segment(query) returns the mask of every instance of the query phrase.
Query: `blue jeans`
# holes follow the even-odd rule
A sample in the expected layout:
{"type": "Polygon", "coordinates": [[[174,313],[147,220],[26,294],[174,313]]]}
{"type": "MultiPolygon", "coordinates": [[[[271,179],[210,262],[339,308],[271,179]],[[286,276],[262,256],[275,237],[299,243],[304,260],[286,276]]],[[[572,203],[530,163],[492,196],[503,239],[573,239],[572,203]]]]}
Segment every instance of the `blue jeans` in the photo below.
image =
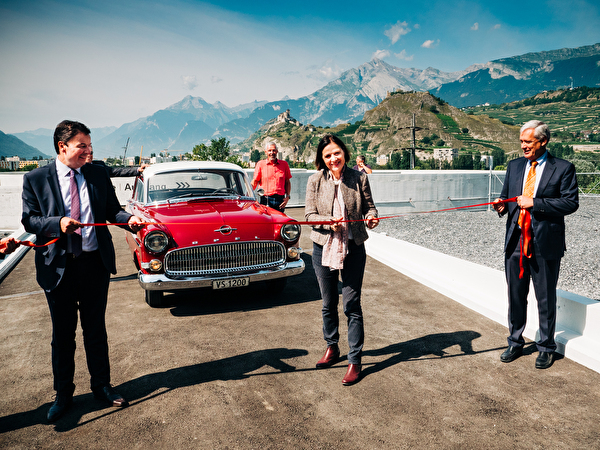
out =
{"type": "Polygon", "coordinates": [[[285,208],[281,208],[280,206],[283,201],[285,197],[282,195],[273,194],[268,196],[266,195],[261,197],[260,199],[260,203],[283,212],[285,208]]]}
{"type": "Polygon", "coordinates": [[[366,257],[364,245],[356,245],[352,239],[348,244],[348,253],[344,262],[344,269],[331,271],[329,267],[321,266],[323,247],[313,242],[313,249],[312,260],[323,300],[322,313],[324,338],[328,346],[339,343],[339,327],[338,306],[339,302],[338,283],[340,275],[342,280],[342,293],[343,309],[348,321],[348,343],[349,347],[348,358],[349,364],[360,364],[364,339],[364,329],[363,318],[360,300],[366,257]]]}

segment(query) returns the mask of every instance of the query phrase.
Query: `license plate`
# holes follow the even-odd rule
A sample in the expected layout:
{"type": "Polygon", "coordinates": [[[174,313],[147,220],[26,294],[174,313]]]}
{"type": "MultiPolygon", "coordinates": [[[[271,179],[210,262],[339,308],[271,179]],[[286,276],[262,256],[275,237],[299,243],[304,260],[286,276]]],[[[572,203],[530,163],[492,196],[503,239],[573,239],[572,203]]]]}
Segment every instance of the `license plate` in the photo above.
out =
{"type": "Polygon", "coordinates": [[[249,277],[244,277],[242,278],[237,278],[218,280],[213,281],[213,289],[223,289],[239,287],[244,287],[249,285],[249,277]]]}

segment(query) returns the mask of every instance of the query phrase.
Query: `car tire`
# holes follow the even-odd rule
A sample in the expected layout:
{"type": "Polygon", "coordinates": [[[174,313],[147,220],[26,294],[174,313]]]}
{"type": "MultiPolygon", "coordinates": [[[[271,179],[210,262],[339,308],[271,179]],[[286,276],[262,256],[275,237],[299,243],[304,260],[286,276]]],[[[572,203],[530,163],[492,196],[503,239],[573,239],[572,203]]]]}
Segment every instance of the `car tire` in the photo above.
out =
{"type": "Polygon", "coordinates": [[[161,291],[145,290],[145,298],[146,302],[149,306],[154,308],[163,306],[163,292],[161,291]]]}

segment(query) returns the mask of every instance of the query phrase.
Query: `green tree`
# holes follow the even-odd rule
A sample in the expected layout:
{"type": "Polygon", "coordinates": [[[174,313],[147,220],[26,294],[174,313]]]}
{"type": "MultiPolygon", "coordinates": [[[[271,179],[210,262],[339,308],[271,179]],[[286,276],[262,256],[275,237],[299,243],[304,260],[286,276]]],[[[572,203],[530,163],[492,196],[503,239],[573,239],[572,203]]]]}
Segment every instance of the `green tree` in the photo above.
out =
{"type": "Polygon", "coordinates": [[[192,155],[186,155],[193,160],[218,161],[226,161],[230,155],[229,141],[224,137],[217,139],[211,139],[211,143],[209,147],[202,143],[193,147],[192,155]]]}
{"type": "Polygon", "coordinates": [[[480,170],[485,169],[485,165],[483,161],[481,161],[481,154],[478,150],[473,153],[473,170],[480,170]]]}
{"type": "Polygon", "coordinates": [[[573,147],[566,144],[556,143],[548,143],[548,149],[553,156],[561,158],[567,158],[574,155],[573,147]]]}
{"type": "Polygon", "coordinates": [[[411,166],[410,167],[411,153],[409,150],[403,150],[402,155],[401,165],[400,169],[405,170],[410,170],[411,166]]]}
{"type": "Polygon", "coordinates": [[[456,170],[472,170],[473,168],[473,160],[472,155],[468,154],[462,154],[464,155],[459,155],[457,158],[452,161],[452,168],[456,170]]]}
{"type": "Polygon", "coordinates": [[[250,160],[255,163],[261,160],[261,154],[259,150],[255,149],[251,152],[250,156],[250,160]]]}
{"type": "Polygon", "coordinates": [[[25,166],[22,168],[18,170],[22,171],[29,171],[33,170],[37,168],[37,165],[35,164],[30,164],[25,166]]]}
{"type": "Polygon", "coordinates": [[[393,170],[400,170],[402,167],[402,157],[401,153],[395,152],[394,151],[391,156],[389,163],[390,168],[393,170]]]}
{"type": "Polygon", "coordinates": [[[494,148],[491,153],[491,155],[493,158],[493,162],[495,166],[499,165],[503,165],[506,161],[506,156],[504,150],[503,150],[499,148],[494,148]]]}
{"type": "Polygon", "coordinates": [[[137,165],[135,166],[140,165],[140,156],[135,156],[134,159],[134,164],[137,165]]]}

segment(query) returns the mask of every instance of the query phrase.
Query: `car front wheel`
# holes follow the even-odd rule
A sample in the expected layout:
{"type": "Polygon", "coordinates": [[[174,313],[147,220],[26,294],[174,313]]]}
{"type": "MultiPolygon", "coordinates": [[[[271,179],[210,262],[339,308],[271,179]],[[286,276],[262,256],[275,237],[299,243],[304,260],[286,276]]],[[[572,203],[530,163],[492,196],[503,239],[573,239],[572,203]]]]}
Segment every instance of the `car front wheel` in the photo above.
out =
{"type": "Polygon", "coordinates": [[[145,290],[145,299],[147,304],[153,308],[162,306],[163,304],[163,292],[161,291],[145,290]]]}

